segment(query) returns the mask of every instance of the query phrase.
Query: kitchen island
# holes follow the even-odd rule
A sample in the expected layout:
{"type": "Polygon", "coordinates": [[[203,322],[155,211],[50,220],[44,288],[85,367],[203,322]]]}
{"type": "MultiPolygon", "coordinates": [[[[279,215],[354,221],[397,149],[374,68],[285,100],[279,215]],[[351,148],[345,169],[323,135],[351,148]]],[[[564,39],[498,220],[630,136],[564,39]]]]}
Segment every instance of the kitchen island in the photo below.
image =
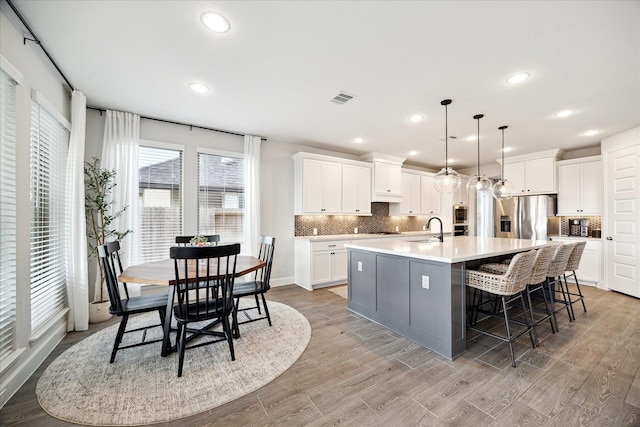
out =
{"type": "Polygon", "coordinates": [[[345,244],[348,251],[348,309],[396,332],[452,360],[466,352],[465,269],[476,267],[483,263],[500,261],[509,255],[557,243],[543,240],[532,240],[459,236],[455,237],[445,237],[443,242],[424,241],[378,240],[367,242],[345,244]]]}

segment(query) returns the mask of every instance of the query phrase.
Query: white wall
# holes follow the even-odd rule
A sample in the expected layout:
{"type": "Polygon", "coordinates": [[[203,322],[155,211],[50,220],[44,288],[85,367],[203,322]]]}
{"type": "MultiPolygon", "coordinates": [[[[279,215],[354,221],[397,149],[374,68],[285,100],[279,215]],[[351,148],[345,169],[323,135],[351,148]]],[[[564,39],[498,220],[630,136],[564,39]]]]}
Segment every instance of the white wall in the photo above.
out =
{"type": "Polygon", "coordinates": [[[40,48],[31,43],[23,44],[23,32],[15,27],[9,17],[14,15],[4,2],[0,10],[0,54],[12,64],[23,76],[23,82],[16,90],[17,176],[16,190],[17,204],[17,258],[16,273],[17,277],[16,352],[3,359],[0,364],[0,408],[14,394],[64,336],[66,331],[66,318],[61,318],[43,327],[42,333],[32,337],[30,329],[30,279],[29,264],[30,260],[29,231],[30,208],[29,193],[29,163],[31,112],[31,90],[38,90],[57,111],[69,120],[70,102],[70,94],[62,83],[63,81],[48,62],[42,61],[40,48]]]}

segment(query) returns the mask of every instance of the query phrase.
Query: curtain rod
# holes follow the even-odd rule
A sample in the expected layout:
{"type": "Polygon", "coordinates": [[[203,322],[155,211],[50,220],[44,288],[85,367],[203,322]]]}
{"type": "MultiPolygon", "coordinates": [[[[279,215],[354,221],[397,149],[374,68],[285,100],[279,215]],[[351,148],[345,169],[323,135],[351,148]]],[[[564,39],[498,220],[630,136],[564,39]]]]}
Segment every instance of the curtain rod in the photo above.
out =
{"type": "MultiPolygon", "coordinates": [[[[219,132],[239,136],[246,136],[240,133],[229,131],[212,128],[196,125],[156,118],[143,116],[140,116],[141,119],[151,120],[165,123],[178,125],[182,126],[186,126],[190,128],[197,128],[205,130],[219,132]]],[[[88,109],[99,111],[101,114],[106,111],[106,109],[92,106],[87,106],[88,109]]],[[[267,141],[267,138],[261,137],[261,141],[267,141]]]]}
{"type": "Polygon", "coordinates": [[[73,86],[57,64],[33,31],[24,18],[17,9],[11,0],[6,0],[8,4],[21,22],[29,33],[33,39],[30,39],[26,37],[23,37],[23,44],[27,45],[26,44],[26,40],[31,41],[38,45],[61,76],[67,84],[72,91],[75,90],[73,86]]]}

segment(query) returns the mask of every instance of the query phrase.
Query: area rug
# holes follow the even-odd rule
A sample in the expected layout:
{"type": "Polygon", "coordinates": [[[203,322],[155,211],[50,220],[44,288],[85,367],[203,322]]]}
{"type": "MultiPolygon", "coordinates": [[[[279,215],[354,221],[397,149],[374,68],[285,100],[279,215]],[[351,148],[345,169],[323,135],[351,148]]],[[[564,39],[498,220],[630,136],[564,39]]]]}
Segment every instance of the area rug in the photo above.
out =
{"type": "MultiPolygon", "coordinates": [[[[38,381],[36,392],[41,407],[52,416],[69,422],[87,425],[144,425],[175,420],[206,411],[247,394],[270,382],[289,368],[303,353],[310,339],[312,329],[307,319],[295,309],[277,302],[268,302],[273,326],[269,327],[266,320],[240,325],[241,338],[234,340],[236,360],[231,362],[227,342],[221,342],[189,350],[185,354],[183,377],[177,378],[177,353],[164,357],[160,356],[161,343],[152,344],[118,351],[115,362],[110,365],[109,360],[117,325],[111,326],[90,336],[67,350],[49,365],[38,381]]],[[[130,317],[128,329],[158,322],[157,312],[130,317]]],[[[161,328],[148,330],[147,339],[160,335],[161,328]]]]}
{"type": "Polygon", "coordinates": [[[346,285],[339,285],[341,286],[336,286],[328,288],[328,290],[346,299],[348,299],[348,286],[346,285]]]}

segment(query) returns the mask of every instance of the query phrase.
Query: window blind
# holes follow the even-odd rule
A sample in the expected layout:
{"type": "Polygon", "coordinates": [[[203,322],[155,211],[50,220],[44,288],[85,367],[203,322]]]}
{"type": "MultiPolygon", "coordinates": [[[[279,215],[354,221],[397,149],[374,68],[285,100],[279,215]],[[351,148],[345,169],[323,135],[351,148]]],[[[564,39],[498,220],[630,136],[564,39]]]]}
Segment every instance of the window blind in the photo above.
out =
{"type": "Polygon", "coordinates": [[[198,153],[198,234],[219,234],[221,242],[234,243],[243,241],[243,220],[245,203],[244,194],[244,157],[225,154],[198,153]]]}
{"type": "Polygon", "coordinates": [[[0,118],[0,261],[0,361],[15,349],[16,295],[16,133],[15,126],[16,104],[16,82],[5,72],[1,69],[0,74],[0,118]]]}
{"type": "Polygon", "coordinates": [[[149,262],[168,258],[169,248],[175,244],[175,236],[182,234],[182,151],[178,150],[143,146],[139,147],[139,196],[140,228],[139,232],[140,244],[140,262],[149,262]]]}
{"type": "Polygon", "coordinates": [[[56,112],[51,110],[39,95],[35,94],[32,104],[30,157],[30,247],[31,305],[31,329],[32,333],[47,322],[53,315],[67,306],[66,291],[65,254],[65,218],[66,210],[65,173],[69,134],[67,127],[60,121],[56,112]]]}

